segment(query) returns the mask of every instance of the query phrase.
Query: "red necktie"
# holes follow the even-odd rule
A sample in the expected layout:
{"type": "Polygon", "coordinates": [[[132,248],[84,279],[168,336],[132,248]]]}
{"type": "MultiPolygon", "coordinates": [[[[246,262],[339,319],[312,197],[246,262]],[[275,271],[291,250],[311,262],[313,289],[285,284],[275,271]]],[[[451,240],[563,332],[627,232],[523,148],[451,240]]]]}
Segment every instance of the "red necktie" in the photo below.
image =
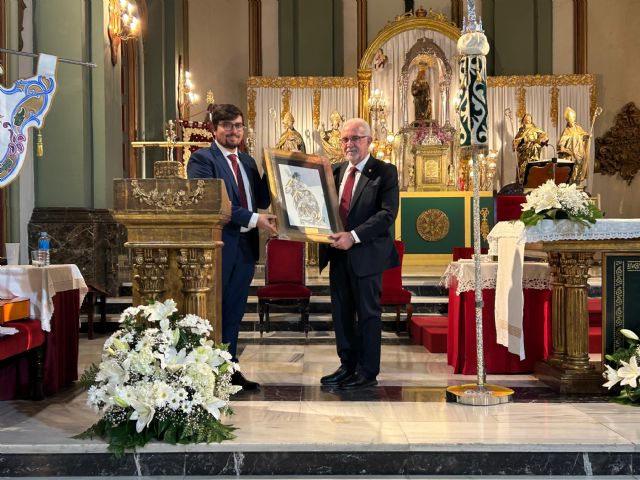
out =
{"type": "Polygon", "coordinates": [[[238,159],[237,155],[231,154],[227,156],[231,162],[232,168],[236,179],[239,192],[240,204],[243,208],[247,209],[248,205],[244,183],[243,178],[241,172],[239,168],[238,159]]]}
{"type": "Polygon", "coordinates": [[[345,182],[340,202],[339,211],[340,217],[342,221],[344,229],[347,225],[347,219],[350,207],[356,175],[357,170],[356,167],[352,166],[347,174],[348,176],[345,182]]]}

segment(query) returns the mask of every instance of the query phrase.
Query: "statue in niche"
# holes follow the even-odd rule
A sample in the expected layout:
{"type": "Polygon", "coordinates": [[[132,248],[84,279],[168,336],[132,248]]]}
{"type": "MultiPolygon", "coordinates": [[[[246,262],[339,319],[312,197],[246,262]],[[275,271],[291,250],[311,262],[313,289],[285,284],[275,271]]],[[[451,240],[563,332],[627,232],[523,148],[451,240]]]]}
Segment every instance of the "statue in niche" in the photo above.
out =
{"type": "Polygon", "coordinates": [[[576,112],[570,107],[566,107],[564,113],[564,117],[567,123],[558,141],[557,146],[558,157],[573,162],[574,166],[571,176],[571,182],[575,183],[582,179],[582,169],[586,167],[585,160],[588,154],[586,145],[590,135],[580,125],[576,123],[576,112]]]}
{"type": "Polygon", "coordinates": [[[337,111],[333,111],[330,116],[331,125],[331,129],[327,130],[324,129],[324,124],[321,125],[320,134],[322,148],[329,158],[332,164],[343,160],[343,155],[340,138],[340,128],[343,121],[342,115],[337,111]]]}
{"type": "Polygon", "coordinates": [[[429,122],[432,118],[432,110],[430,94],[430,86],[426,79],[426,69],[420,68],[416,77],[412,83],[411,90],[414,102],[415,122],[429,122]]]}
{"type": "Polygon", "coordinates": [[[290,112],[286,112],[283,116],[282,121],[283,131],[276,145],[276,148],[287,151],[296,151],[306,153],[306,147],[303,138],[300,133],[295,130],[294,126],[295,120],[293,116],[290,112]]]}
{"type": "Polygon", "coordinates": [[[512,142],[512,147],[517,156],[518,174],[518,183],[523,184],[527,163],[536,162],[540,160],[540,154],[543,146],[547,146],[549,139],[547,133],[537,127],[533,122],[531,114],[525,113],[521,120],[521,125],[512,142]]]}

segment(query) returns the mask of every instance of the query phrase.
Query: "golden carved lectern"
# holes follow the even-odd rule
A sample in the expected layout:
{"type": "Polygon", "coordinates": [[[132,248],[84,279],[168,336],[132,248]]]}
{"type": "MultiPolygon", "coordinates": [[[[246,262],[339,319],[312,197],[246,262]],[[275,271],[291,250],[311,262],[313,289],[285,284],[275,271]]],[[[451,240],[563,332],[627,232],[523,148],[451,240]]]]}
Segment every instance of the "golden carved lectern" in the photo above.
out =
{"type": "Polygon", "coordinates": [[[155,179],[114,179],[114,218],[127,227],[128,241],[124,244],[132,251],[133,287],[133,305],[140,305],[152,300],[174,299],[181,314],[192,313],[210,320],[214,328],[214,340],[219,343],[221,339],[221,232],[230,217],[231,207],[223,181],[218,179],[190,180],[178,178],[179,162],[155,162],[155,179]]]}
{"type": "Polygon", "coordinates": [[[561,393],[604,393],[602,372],[589,362],[588,347],[589,341],[588,332],[589,328],[587,303],[588,297],[588,286],[587,282],[589,269],[592,265],[595,252],[640,252],[640,238],[634,239],[544,241],[541,246],[547,253],[552,275],[552,354],[546,361],[537,363],[535,373],[537,377],[561,393]]]}

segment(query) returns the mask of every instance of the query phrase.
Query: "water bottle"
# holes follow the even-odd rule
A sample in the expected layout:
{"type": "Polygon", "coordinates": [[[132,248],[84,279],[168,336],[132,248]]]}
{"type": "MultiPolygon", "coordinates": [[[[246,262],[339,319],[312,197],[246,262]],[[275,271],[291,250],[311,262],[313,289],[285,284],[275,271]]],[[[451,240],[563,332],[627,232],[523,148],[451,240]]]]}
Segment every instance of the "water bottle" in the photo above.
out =
{"type": "Polygon", "coordinates": [[[43,266],[47,266],[50,265],[50,238],[47,232],[42,231],[38,240],[38,248],[40,251],[41,256],[40,260],[41,260],[43,266]]]}

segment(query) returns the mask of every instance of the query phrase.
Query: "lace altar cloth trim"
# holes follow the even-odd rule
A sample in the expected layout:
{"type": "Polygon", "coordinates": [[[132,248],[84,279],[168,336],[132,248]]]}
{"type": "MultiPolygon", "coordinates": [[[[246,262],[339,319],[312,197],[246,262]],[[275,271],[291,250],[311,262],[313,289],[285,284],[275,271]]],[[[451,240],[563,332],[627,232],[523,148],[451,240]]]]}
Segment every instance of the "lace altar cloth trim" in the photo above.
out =
{"type": "MultiPolygon", "coordinates": [[[[457,262],[453,262],[449,264],[443,275],[443,284],[449,287],[453,285],[453,280],[457,281],[456,294],[459,295],[464,292],[475,290],[475,283],[474,262],[471,260],[462,260],[457,262]]],[[[541,290],[550,289],[549,280],[550,270],[547,263],[525,262],[523,270],[523,278],[522,289],[537,289],[541,290]]],[[[481,283],[482,289],[496,289],[497,266],[497,262],[481,262],[481,283]]]]}
{"type": "Polygon", "coordinates": [[[487,236],[489,243],[489,255],[498,255],[497,242],[499,238],[515,238],[518,244],[544,241],[625,239],[640,238],[640,219],[598,219],[594,225],[585,226],[570,220],[543,220],[534,226],[526,228],[521,221],[498,222],[487,236]]]}

